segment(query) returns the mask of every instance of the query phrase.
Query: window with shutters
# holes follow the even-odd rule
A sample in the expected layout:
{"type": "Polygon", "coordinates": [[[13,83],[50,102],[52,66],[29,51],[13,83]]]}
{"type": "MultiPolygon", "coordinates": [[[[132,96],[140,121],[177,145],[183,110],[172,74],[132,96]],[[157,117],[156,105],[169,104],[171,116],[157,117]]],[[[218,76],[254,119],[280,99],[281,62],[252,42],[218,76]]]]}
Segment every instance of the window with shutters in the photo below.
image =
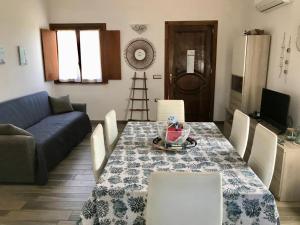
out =
{"type": "Polygon", "coordinates": [[[45,80],[53,80],[57,83],[107,83],[108,80],[115,79],[121,79],[120,50],[120,31],[106,31],[106,24],[50,24],[50,30],[41,30],[43,52],[44,62],[45,80]]]}

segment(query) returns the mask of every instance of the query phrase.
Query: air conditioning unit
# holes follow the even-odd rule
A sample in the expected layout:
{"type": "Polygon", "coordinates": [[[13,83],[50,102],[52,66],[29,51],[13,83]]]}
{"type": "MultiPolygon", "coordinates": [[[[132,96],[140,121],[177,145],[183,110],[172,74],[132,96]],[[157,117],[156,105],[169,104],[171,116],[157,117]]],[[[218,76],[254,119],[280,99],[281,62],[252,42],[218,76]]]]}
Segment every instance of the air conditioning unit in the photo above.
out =
{"type": "Polygon", "coordinates": [[[272,9],[289,4],[294,0],[255,0],[255,5],[257,9],[261,12],[265,12],[272,9]]]}

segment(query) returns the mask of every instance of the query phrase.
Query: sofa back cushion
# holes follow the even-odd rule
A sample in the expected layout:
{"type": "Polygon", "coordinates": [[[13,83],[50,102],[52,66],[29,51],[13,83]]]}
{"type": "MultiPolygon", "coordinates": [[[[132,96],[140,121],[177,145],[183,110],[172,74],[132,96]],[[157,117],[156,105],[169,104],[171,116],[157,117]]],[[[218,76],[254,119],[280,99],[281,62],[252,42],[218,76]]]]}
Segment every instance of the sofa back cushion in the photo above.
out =
{"type": "Polygon", "coordinates": [[[26,96],[10,100],[0,103],[0,124],[12,124],[23,129],[25,129],[37,123],[43,119],[51,114],[51,110],[50,106],[47,92],[43,91],[44,92],[40,92],[26,96]]]}

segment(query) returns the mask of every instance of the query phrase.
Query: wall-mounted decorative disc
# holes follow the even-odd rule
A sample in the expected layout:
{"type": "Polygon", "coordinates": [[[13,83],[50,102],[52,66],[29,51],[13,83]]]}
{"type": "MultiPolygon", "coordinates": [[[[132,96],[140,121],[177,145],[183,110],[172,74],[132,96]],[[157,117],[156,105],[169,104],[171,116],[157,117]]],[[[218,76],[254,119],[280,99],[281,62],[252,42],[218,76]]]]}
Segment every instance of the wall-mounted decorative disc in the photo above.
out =
{"type": "Polygon", "coordinates": [[[151,42],[147,40],[142,38],[138,38],[131,41],[126,48],[124,54],[125,59],[129,66],[136,70],[144,70],[150,67],[153,63],[155,59],[155,50],[151,42]]]}

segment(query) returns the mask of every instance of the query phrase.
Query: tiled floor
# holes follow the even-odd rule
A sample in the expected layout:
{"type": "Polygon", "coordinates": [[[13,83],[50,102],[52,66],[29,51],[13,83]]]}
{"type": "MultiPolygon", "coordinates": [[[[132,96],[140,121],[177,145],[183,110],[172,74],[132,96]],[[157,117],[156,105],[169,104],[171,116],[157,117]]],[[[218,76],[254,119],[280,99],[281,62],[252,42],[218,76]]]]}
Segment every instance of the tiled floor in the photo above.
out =
{"type": "MultiPolygon", "coordinates": [[[[78,219],[83,202],[87,199],[94,185],[94,179],[92,173],[92,168],[90,154],[89,136],[84,141],[71,152],[69,156],[52,171],[51,171],[48,184],[44,186],[22,185],[0,185],[0,225],[75,225],[78,219]]],[[[293,225],[300,224],[300,202],[290,203],[279,202],[278,205],[281,217],[281,221],[283,225],[293,225]]],[[[124,124],[118,124],[120,131],[124,129],[124,124]]]]}

